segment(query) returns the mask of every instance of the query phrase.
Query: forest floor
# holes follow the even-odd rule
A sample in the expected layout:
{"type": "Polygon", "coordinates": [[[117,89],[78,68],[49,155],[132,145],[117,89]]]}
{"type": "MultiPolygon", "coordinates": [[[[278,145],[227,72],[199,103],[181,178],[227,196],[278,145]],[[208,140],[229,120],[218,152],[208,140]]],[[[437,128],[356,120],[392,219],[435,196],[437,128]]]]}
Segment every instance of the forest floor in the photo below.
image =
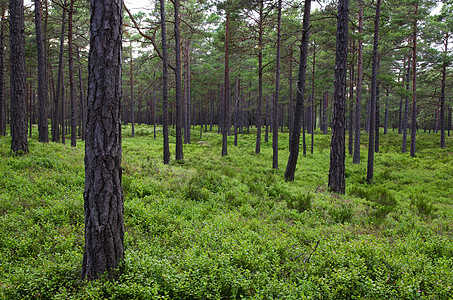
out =
{"type": "MultiPolygon", "coordinates": [[[[184,161],[174,162],[174,129],[170,133],[171,165],[163,165],[161,127],[157,139],[153,139],[152,126],[136,126],[136,138],[130,138],[131,127],[123,126],[123,185],[125,196],[125,258],[114,281],[101,280],[87,283],[80,279],[84,241],[83,191],[84,187],[84,143],[78,140],[77,148],[54,143],[40,144],[33,137],[30,141],[30,154],[17,157],[10,153],[10,137],[0,137],[0,299],[276,299],[451,299],[453,295],[453,137],[447,137],[447,149],[439,148],[439,134],[417,133],[417,157],[400,153],[401,137],[393,132],[380,136],[380,152],[375,155],[375,174],[373,184],[366,184],[366,155],[367,137],[363,132],[361,164],[352,165],[352,156],[346,155],[346,195],[330,193],[326,185],[329,166],[330,135],[315,134],[314,153],[300,154],[294,182],[284,182],[284,173],[288,156],[288,133],[279,133],[279,170],[272,170],[272,143],[263,141],[260,155],[255,154],[255,131],[239,136],[238,147],[233,147],[233,136],[229,137],[228,156],[221,157],[221,136],[213,132],[203,132],[201,140],[199,127],[192,131],[192,144],[184,146],[184,161]]],[[[307,135],[308,146],[311,136],[307,135]]]]}

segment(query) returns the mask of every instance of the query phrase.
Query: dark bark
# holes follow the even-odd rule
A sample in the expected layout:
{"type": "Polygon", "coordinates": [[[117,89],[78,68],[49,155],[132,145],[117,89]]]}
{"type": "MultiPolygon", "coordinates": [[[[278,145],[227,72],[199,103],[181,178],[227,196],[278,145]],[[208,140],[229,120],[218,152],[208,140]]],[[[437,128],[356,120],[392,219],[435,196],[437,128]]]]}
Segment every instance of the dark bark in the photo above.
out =
{"type": "Polygon", "coordinates": [[[374,174],[374,160],[375,144],[376,110],[376,100],[377,84],[378,62],[378,53],[379,31],[380,10],[381,0],[377,0],[376,7],[373,46],[373,60],[372,67],[371,88],[370,109],[369,120],[370,118],[369,138],[368,153],[367,176],[367,182],[371,184],[374,174]]]}
{"type": "Polygon", "coordinates": [[[212,129],[214,122],[214,94],[212,91],[210,99],[210,127],[209,131],[212,131],[212,129]]]}
{"type": "Polygon", "coordinates": [[[385,105],[384,122],[384,135],[387,134],[388,120],[388,102],[389,94],[389,90],[390,89],[386,88],[386,100],[385,105]]]}
{"type": "Polygon", "coordinates": [[[69,70],[70,92],[70,103],[71,109],[70,107],[71,127],[71,146],[76,147],[77,124],[76,113],[76,106],[75,91],[74,78],[73,55],[72,31],[73,27],[73,9],[75,0],[71,0],[69,9],[68,18],[68,42],[69,70]]]}
{"type": "Polygon", "coordinates": [[[10,129],[12,138],[11,143],[11,150],[16,153],[23,154],[28,153],[27,126],[27,111],[26,88],[25,52],[25,36],[24,13],[24,0],[9,0],[10,26],[10,46],[11,84],[11,127],[10,129]]]}
{"type": "Polygon", "coordinates": [[[45,53],[45,47],[43,38],[42,27],[42,6],[40,0],[35,0],[35,20],[36,34],[37,50],[38,72],[38,104],[39,108],[38,123],[38,129],[39,135],[38,140],[41,142],[49,142],[47,115],[48,92],[47,91],[47,78],[46,69],[47,63],[45,53]]]}
{"type": "Polygon", "coordinates": [[[291,134],[293,126],[293,106],[294,108],[293,99],[293,74],[292,76],[293,62],[292,58],[293,54],[293,50],[291,46],[290,50],[289,63],[289,95],[288,116],[288,121],[289,139],[289,143],[288,148],[289,146],[289,151],[291,151],[292,134],[291,134]]]}
{"type": "Polygon", "coordinates": [[[265,140],[266,144],[268,142],[269,128],[269,118],[270,120],[269,111],[269,98],[267,98],[266,101],[266,109],[265,126],[265,140]]]}
{"type": "Polygon", "coordinates": [[[65,144],[65,140],[67,129],[66,129],[65,110],[66,110],[65,105],[66,104],[65,97],[65,84],[63,74],[62,76],[61,96],[61,104],[60,102],[61,108],[60,116],[61,128],[61,140],[62,144],[65,144]]]}
{"type": "Polygon", "coordinates": [[[273,101],[273,125],[272,123],[273,131],[272,145],[273,151],[273,160],[272,169],[278,169],[278,105],[279,99],[280,77],[280,59],[281,53],[280,55],[281,49],[281,18],[282,0],[278,0],[278,5],[277,34],[277,42],[276,65],[276,76],[275,93],[273,101]]]}
{"type": "MultiPolygon", "coordinates": [[[[376,105],[375,124],[375,152],[379,152],[379,141],[380,135],[379,137],[380,119],[380,106],[379,102],[380,98],[380,92],[379,83],[377,83],[376,90],[376,105]]],[[[379,62],[378,64],[378,73],[379,71],[379,62]]]]}
{"type": "Polygon", "coordinates": [[[236,82],[236,86],[235,99],[236,99],[235,103],[234,122],[234,146],[237,146],[238,142],[238,137],[239,117],[239,108],[240,96],[239,98],[240,90],[240,79],[237,79],[236,82]]]}
{"type": "Polygon", "coordinates": [[[133,72],[133,54],[132,41],[130,41],[130,89],[130,106],[131,126],[131,137],[135,137],[135,127],[134,108],[134,91],[133,72]]]}
{"type": "Polygon", "coordinates": [[[412,113],[411,134],[411,139],[410,154],[413,158],[415,155],[416,145],[417,113],[417,84],[416,86],[417,80],[417,29],[418,7],[418,0],[415,5],[415,13],[413,31],[413,39],[412,52],[413,50],[412,58],[413,62],[412,63],[412,94],[413,98],[412,103],[412,113]]]}
{"type": "Polygon", "coordinates": [[[6,107],[5,88],[4,65],[4,57],[5,53],[4,49],[5,29],[5,5],[2,8],[2,14],[0,28],[0,135],[5,136],[6,134],[6,107]]]}
{"type": "Polygon", "coordinates": [[[160,0],[160,13],[162,48],[163,73],[162,77],[163,82],[162,95],[162,114],[163,136],[163,160],[164,164],[169,164],[170,160],[169,144],[168,121],[168,87],[167,83],[168,79],[168,62],[167,43],[166,34],[165,11],[165,0],[160,0]]]}
{"type": "Polygon", "coordinates": [[[402,131],[403,135],[402,140],[402,153],[405,153],[407,150],[407,134],[408,122],[409,102],[409,98],[410,78],[410,71],[411,71],[410,67],[411,63],[410,62],[411,60],[409,55],[408,60],[407,68],[406,87],[406,94],[407,92],[405,99],[404,113],[402,125],[402,131]]]}
{"type": "Polygon", "coordinates": [[[309,37],[310,19],[311,0],[305,0],[304,5],[303,26],[300,50],[300,59],[298,76],[296,100],[293,128],[290,134],[292,135],[291,140],[290,152],[284,178],[288,181],[294,181],[294,177],[299,153],[299,148],[300,134],[302,123],[301,119],[303,110],[303,105],[305,94],[306,72],[309,37]]]}
{"type": "Polygon", "coordinates": [[[159,0],[160,2],[161,30],[162,46],[163,75],[162,76],[163,80],[162,97],[162,114],[163,136],[163,160],[164,164],[169,164],[170,160],[169,144],[168,121],[168,87],[167,83],[168,79],[168,62],[167,43],[166,34],[165,11],[165,0],[159,0]]]}
{"type": "Polygon", "coordinates": [[[77,57],[79,61],[78,69],[79,83],[79,89],[80,105],[80,109],[79,114],[80,112],[81,126],[81,139],[85,141],[85,136],[86,116],[86,102],[84,94],[84,89],[82,77],[81,64],[79,52],[79,49],[77,52],[77,57]]]}
{"type": "Polygon", "coordinates": [[[350,69],[349,92],[349,116],[348,127],[349,131],[348,142],[348,151],[349,155],[353,155],[353,133],[354,107],[353,102],[354,104],[354,61],[353,59],[354,55],[353,55],[355,47],[355,43],[353,41],[352,45],[352,49],[351,54],[352,57],[350,65],[350,69]]]}
{"type": "Polygon", "coordinates": [[[223,117],[222,140],[222,156],[227,156],[227,139],[229,119],[229,104],[230,94],[229,71],[229,38],[230,34],[229,31],[230,21],[230,17],[229,13],[226,14],[225,35],[225,57],[224,86],[223,109],[223,117]]]}
{"type": "Polygon", "coordinates": [[[65,0],[63,6],[61,29],[60,38],[59,61],[58,66],[57,85],[54,97],[54,113],[52,123],[52,142],[58,142],[60,138],[59,123],[62,121],[58,119],[61,111],[60,106],[60,102],[62,102],[63,76],[63,64],[64,42],[64,38],[66,18],[66,0],[65,0]]]}
{"type": "Polygon", "coordinates": [[[122,14],[122,1],[116,0],[91,0],[90,48],[89,57],[88,103],[87,112],[88,116],[85,151],[85,188],[84,197],[85,219],[85,249],[83,261],[82,277],[87,280],[94,280],[98,278],[106,271],[111,279],[115,268],[124,256],[124,206],[121,185],[122,174],[121,167],[121,84],[122,14]]]}
{"type": "Polygon", "coordinates": [[[262,54],[263,42],[264,20],[264,0],[261,0],[259,10],[259,19],[258,28],[259,32],[258,43],[258,93],[256,117],[256,123],[257,131],[255,153],[260,154],[261,136],[261,131],[262,109],[262,85],[263,81],[262,76],[263,78],[262,54]]]}
{"type": "Polygon", "coordinates": [[[153,133],[154,134],[153,138],[156,139],[156,108],[157,110],[156,103],[156,99],[155,90],[153,90],[152,105],[152,109],[151,113],[152,115],[153,133]]]}
{"type": "Polygon", "coordinates": [[[174,9],[175,21],[174,25],[175,47],[175,55],[176,59],[175,72],[176,97],[175,101],[176,111],[176,141],[175,156],[176,160],[183,160],[183,147],[182,130],[183,126],[182,103],[182,89],[181,66],[181,50],[180,33],[180,29],[179,0],[174,0],[174,9]]]}
{"type": "Polygon", "coordinates": [[[441,137],[440,144],[441,148],[446,148],[445,139],[445,97],[446,79],[447,59],[448,46],[449,32],[447,31],[445,39],[444,57],[444,61],[442,67],[442,84],[441,89],[440,110],[440,115],[441,137]]]}
{"type": "Polygon", "coordinates": [[[346,91],[348,36],[348,26],[349,4],[349,0],[340,0],[338,6],[337,30],[336,47],[335,79],[334,86],[334,102],[333,109],[332,132],[329,175],[328,186],[336,193],[345,194],[345,136],[346,126],[345,122],[346,104],[346,91]]]}

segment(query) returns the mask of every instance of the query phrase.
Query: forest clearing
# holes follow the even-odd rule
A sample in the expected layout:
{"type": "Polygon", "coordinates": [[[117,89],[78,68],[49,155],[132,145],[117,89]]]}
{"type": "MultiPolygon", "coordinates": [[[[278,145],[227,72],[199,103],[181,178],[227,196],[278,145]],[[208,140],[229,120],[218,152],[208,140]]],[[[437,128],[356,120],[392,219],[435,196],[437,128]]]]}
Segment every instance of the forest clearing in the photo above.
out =
{"type": "MultiPolygon", "coordinates": [[[[164,165],[162,161],[162,127],[157,127],[157,138],[153,139],[153,126],[137,125],[135,138],[130,138],[131,125],[123,127],[123,173],[125,236],[125,257],[114,280],[82,281],[81,274],[84,240],[83,192],[84,188],[83,141],[74,148],[67,145],[38,143],[35,138],[30,140],[30,155],[14,157],[9,150],[9,138],[0,138],[0,220],[0,299],[225,299],[245,297],[252,299],[354,299],[449,299],[453,292],[453,164],[452,137],[447,137],[447,148],[442,149],[437,146],[438,134],[419,133],[419,152],[415,158],[399,153],[401,137],[392,131],[381,137],[381,151],[376,154],[376,176],[373,185],[366,184],[366,164],[352,164],[352,156],[346,155],[346,195],[339,195],[328,191],[326,184],[329,165],[329,149],[330,137],[317,130],[314,138],[314,153],[300,159],[294,182],[285,182],[283,174],[284,168],[273,170],[268,167],[272,159],[271,142],[263,142],[261,155],[254,154],[255,131],[239,136],[238,147],[231,147],[229,156],[220,156],[222,141],[215,128],[201,135],[203,143],[199,143],[199,126],[192,131],[192,144],[184,146],[185,160],[164,165]]],[[[280,165],[284,165],[288,155],[288,134],[281,134],[280,165]]],[[[173,153],[175,143],[175,131],[170,129],[170,145],[173,153]]]]}

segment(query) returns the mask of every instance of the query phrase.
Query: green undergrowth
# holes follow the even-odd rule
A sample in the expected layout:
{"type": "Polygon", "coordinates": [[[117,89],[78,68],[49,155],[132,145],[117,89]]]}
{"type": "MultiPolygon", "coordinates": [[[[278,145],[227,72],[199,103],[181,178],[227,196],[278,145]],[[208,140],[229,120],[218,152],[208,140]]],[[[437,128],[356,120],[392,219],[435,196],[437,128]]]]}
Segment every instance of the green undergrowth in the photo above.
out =
{"type": "Polygon", "coordinates": [[[375,155],[375,174],[372,184],[366,183],[366,138],[364,133],[361,164],[353,165],[351,156],[346,155],[346,195],[331,193],[326,186],[329,163],[329,136],[316,132],[314,154],[300,155],[294,182],[285,182],[283,174],[288,156],[287,133],[279,134],[279,170],[272,170],[272,144],[263,141],[260,154],[255,154],[255,131],[239,136],[238,146],[234,147],[230,136],[227,156],[221,157],[221,136],[213,132],[204,132],[199,140],[199,127],[192,131],[192,144],[184,145],[184,161],[174,162],[174,131],[170,130],[171,164],[162,164],[162,132],[159,126],[155,140],[152,127],[141,125],[135,128],[136,138],[130,138],[130,126],[123,126],[123,187],[125,198],[125,258],[118,268],[119,274],[115,280],[82,281],[80,277],[84,243],[83,191],[84,187],[84,143],[78,140],[77,148],[54,143],[42,144],[30,139],[30,155],[13,156],[9,149],[10,138],[0,136],[0,299],[340,299],[450,299],[453,295],[453,164],[452,137],[447,139],[448,148],[438,148],[438,135],[419,133],[416,158],[400,153],[401,137],[392,132],[381,136],[381,151],[375,155]]]}

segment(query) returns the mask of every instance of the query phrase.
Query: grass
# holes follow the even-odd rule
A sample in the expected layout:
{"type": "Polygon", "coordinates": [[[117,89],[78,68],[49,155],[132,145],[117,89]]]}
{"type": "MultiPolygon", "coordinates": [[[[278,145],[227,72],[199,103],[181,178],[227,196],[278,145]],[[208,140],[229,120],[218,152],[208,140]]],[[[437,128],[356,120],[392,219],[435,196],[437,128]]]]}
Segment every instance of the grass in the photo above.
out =
{"type": "MultiPolygon", "coordinates": [[[[272,170],[272,143],[262,143],[262,154],[254,154],[255,133],[240,135],[237,148],[229,137],[228,157],[221,157],[221,136],[208,132],[199,141],[199,128],[193,131],[192,144],[184,146],[184,161],[162,165],[161,130],[154,140],[151,126],[136,126],[136,138],[130,138],[130,127],[123,126],[123,187],[125,194],[126,256],[119,269],[121,275],[114,281],[83,282],[80,278],[84,241],[83,191],[84,187],[84,144],[79,140],[76,148],[54,143],[42,144],[30,139],[30,154],[21,157],[11,156],[9,136],[0,138],[0,299],[275,299],[450,299],[453,295],[453,164],[452,137],[447,138],[448,149],[438,148],[439,135],[417,133],[417,157],[399,153],[401,137],[392,132],[381,136],[381,151],[375,155],[375,177],[372,185],[366,184],[366,138],[364,134],[361,165],[353,165],[351,156],[346,156],[346,195],[332,194],[326,186],[329,163],[329,136],[316,132],[314,154],[300,155],[294,183],[285,182],[283,176],[288,155],[287,133],[279,135],[279,170],[272,170]]],[[[174,131],[170,131],[170,149],[174,158],[174,131]]]]}

